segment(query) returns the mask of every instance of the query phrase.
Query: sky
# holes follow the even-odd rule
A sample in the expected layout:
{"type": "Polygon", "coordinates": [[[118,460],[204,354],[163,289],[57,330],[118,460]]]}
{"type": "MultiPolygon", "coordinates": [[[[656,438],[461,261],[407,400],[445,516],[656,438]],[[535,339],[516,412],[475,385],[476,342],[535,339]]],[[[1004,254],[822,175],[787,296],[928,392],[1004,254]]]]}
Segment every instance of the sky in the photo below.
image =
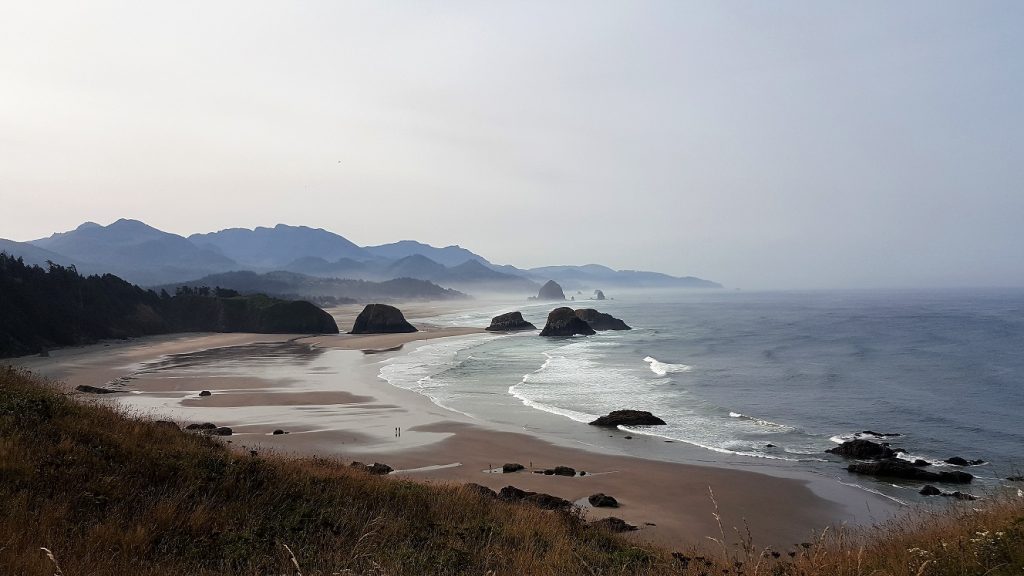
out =
{"type": "Polygon", "coordinates": [[[936,286],[1024,286],[1024,2],[622,1],[540,2],[46,2],[0,1],[0,237],[24,242],[93,221],[105,224],[126,216],[178,234],[283,223],[327,228],[365,246],[410,238],[440,246],[458,243],[496,262],[527,266],[592,263],[710,278],[735,288],[874,288],[936,286]]]}

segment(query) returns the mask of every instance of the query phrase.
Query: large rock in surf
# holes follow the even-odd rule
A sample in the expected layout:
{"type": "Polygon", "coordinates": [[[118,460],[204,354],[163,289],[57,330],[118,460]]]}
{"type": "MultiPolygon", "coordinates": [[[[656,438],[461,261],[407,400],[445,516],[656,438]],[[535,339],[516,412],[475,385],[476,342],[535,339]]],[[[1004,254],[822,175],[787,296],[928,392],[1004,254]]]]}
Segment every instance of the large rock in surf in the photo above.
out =
{"type": "Polygon", "coordinates": [[[538,300],[547,301],[565,301],[565,296],[562,287],[553,280],[550,280],[540,288],[537,298],[538,300]]]}
{"type": "Polygon", "coordinates": [[[876,461],[850,464],[846,470],[854,473],[884,477],[890,477],[931,482],[939,482],[963,484],[970,483],[973,479],[972,475],[963,471],[941,472],[933,472],[916,466],[912,463],[898,458],[889,458],[876,461]]]}
{"type": "Polygon", "coordinates": [[[544,336],[557,336],[592,335],[596,333],[592,327],[585,321],[577,317],[573,309],[566,307],[561,307],[553,310],[549,313],[547,321],[544,328],[539,335],[544,336]]]}
{"type": "Polygon", "coordinates": [[[872,459],[893,458],[896,454],[889,446],[863,439],[855,439],[844,442],[833,448],[826,450],[826,452],[849,458],[866,459],[872,459]]]}
{"type": "Polygon", "coordinates": [[[604,294],[602,290],[598,289],[594,291],[594,298],[597,300],[601,301],[606,299],[604,294]]]}
{"type": "Polygon", "coordinates": [[[601,331],[608,330],[631,330],[631,328],[623,321],[614,317],[609,314],[600,312],[594,309],[579,309],[575,311],[576,316],[586,322],[595,330],[601,331]]]}
{"type": "Polygon", "coordinates": [[[98,394],[107,394],[116,393],[119,391],[115,390],[87,385],[77,385],[75,390],[83,393],[98,394]]]}
{"type": "Polygon", "coordinates": [[[370,304],[357,316],[350,334],[404,333],[418,332],[415,327],[408,323],[399,309],[385,304],[370,304]]]}
{"type": "Polygon", "coordinates": [[[619,410],[600,417],[588,424],[593,425],[607,427],[649,425],[665,425],[666,423],[661,419],[646,411],[630,410],[619,410]]]}
{"type": "Polygon", "coordinates": [[[520,312],[516,311],[500,315],[492,318],[490,325],[485,329],[489,331],[508,331],[531,330],[537,329],[532,323],[525,321],[520,312]]]}

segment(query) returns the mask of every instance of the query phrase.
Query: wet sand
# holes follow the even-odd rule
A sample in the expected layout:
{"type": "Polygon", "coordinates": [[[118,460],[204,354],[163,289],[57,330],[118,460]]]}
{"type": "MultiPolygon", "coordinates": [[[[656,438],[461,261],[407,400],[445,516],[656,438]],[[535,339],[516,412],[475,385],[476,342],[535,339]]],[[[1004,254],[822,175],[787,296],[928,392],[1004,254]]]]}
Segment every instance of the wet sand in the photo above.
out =
{"type": "MultiPolygon", "coordinates": [[[[430,482],[474,482],[498,489],[507,485],[552,494],[584,505],[588,496],[601,491],[620,500],[620,509],[587,509],[588,518],[616,515],[642,528],[629,537],[650,540],[675,549],[721,537],[710,492],[714,492],[728,539],[734,541],[746,521],[757,545],[784,550],[810,539],[813,531],[849,519],[849,509],[841,503],[822,498],[805,481],[742,470],[658,461],[555,445],[537,437],[487,425],[437,406],[424,396],[388,385],[377,377],[381,361],[424,339],[482,333],[482,329],[421,326],[424,330],[414,334],[305,336],[301,335],[193,334],[149,338],[56,351],[47,358],[29,357],[13,363],[61,382],[69,390],[79,385],[109,386],[126,392],[97,399],[118,403],[149,417],[172,418],[182,424],[208,421],[234,428],[231,446],[264,454],[333,456],[353,460],[385,462],[396,469],[395,475],[430,482]],[[569,477],[537,475],[528,470],[510,474],[490,471],[509,461],[538,469],[563,465],[588,472],[586,476],[569,477]],[[270,435],[277,428],[289,433],[270,435]],[[212,395],[198,396],[203,389],[212,395]]],[[[332,310],[341,323],[348,310],[332,310]]]]}

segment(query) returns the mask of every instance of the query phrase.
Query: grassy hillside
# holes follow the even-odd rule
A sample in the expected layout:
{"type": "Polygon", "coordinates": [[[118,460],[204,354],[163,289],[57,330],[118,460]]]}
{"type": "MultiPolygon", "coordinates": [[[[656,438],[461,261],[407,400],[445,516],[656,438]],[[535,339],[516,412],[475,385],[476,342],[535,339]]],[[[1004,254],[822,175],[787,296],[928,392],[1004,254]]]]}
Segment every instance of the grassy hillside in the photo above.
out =
{"type": "Polygon", "coordinates": [[[176,426],[137,419],[100,405],[79,403],[28,375],[0,367],[0,573],[7,575],[76,575],[333,574],[402,575],[441,574],[593,574],[895,575],[1021,574],[1024,566],[1024,500],[1012,494],[855,533],[826,531],[819,541],[776,553],[736,537],[737,544],[705,543],[677,554],[636,543],[588,525],[579,515],[492,500],[463,487],[423,484],[395,478],[372,476],[332,460],[279,458],[232,452],[217,440],[180,431],[176,426]]]}

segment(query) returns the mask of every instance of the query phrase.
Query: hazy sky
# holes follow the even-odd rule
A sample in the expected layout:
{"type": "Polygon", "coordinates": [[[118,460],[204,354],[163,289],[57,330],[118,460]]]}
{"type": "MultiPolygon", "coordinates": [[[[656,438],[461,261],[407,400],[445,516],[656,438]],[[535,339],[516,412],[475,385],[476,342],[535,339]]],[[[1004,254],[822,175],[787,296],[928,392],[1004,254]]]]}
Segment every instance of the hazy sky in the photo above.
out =
{"type": "Polygon", "coordinates": [[[1024,285],[1024,2],[830,2],[822,1],[522,2],[48,2],[0,0],[0,237],[24,241],[93,221],[130,217],[182,234],[283,223],[325,227],[364,245],[411,238],[438,245],[461,244],[498,262],[525,266],[587,262],[702,276],[736,287],[882,287],[928,285],[1024,285]]]}

